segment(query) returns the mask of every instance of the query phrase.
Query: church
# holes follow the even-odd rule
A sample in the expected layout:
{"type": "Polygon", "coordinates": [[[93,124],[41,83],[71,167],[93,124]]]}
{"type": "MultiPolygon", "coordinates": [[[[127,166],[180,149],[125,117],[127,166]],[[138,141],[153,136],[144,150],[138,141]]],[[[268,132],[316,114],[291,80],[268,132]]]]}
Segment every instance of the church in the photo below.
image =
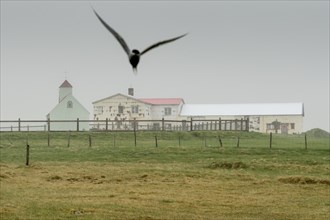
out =
{"type": "MultiPolygon", "coordinates": [[[[59,96],[58,103],[47,115],[47,120],[49,119],[50,121],[55,120],[77,120],[78,117],[80,121],[81,120],[89,120],[89,111],[74,97],[72,92],[73,88],[71,84],[66,80],[59,86],[59,96]]],[[[62,131],[75,130],[77,129],[77,124],[73,122],[50,122],[49,127],[50,125],[50,130],[62,131]]],[[[82,122],[79,124],[80,130],[89,130],[89,122],[82,122]]]]}

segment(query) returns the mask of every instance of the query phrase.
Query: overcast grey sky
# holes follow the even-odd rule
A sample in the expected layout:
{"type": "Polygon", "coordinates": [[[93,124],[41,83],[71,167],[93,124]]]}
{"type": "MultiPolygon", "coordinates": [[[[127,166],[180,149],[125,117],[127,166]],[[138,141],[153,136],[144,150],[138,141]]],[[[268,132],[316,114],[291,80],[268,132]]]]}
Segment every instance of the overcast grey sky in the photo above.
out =
{"type": "Polygon", "coordinates": [[[318,127],[329,131],[329,1],[163,1],[159,2],[143,1],[100,1],[96,2],[82,1],[1,1],[1,119],[44,119],[58,102],[58,88],[66,77],[73,86],[73,94],[90,112],[92,117],[92,102],[119,93],[127,94],[128,87],[134,86],[136,98],[181,97],[189,104],[206,103],[216,104],[237,103],[304,102],[305,107],[304,130],[318,127]],[[153,43],[189,32],[187,36],[177,41],[152,50],[143,56],[138,67],[138,75],[134,75],[125,53],[113,36],[102,25],[92,13],[91,4],[104,20],[122,35],[131,49],[136,48],[142,50],[153,43]]]}

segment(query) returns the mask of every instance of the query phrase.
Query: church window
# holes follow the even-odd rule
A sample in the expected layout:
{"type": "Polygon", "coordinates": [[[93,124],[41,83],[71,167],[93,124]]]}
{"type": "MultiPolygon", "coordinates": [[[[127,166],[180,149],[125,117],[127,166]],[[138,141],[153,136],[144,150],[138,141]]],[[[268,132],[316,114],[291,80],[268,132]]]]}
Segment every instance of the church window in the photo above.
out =
{"type": "Polygon", "coordinates": [[[72,101],[68,101],[67,104],[67,108],[73,108],[73,104],[72,101]]]}

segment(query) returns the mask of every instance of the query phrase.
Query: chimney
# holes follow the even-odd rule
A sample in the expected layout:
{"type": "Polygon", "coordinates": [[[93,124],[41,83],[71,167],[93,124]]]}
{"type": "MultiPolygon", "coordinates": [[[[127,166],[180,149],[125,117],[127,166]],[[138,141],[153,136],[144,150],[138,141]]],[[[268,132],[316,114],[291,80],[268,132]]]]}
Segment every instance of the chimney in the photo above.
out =
{"type": "Polygon", "coordinates": [[[133,96],[134,96],[134,88],[128,88],[128,95],[133,96]]]}

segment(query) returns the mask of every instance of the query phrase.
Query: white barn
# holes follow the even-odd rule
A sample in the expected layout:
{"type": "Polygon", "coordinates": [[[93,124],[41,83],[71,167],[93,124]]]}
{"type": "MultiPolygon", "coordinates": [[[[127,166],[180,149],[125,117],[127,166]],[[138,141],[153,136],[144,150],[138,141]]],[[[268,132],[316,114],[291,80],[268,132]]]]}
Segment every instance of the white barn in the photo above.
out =
{"type": "MultiPolygon", "coordinates": [[[[89,120],[89,113],[87,109],[73,96],[72,91],[72,86],[66,79],[59,88],[59,96],[58,103],[47,115],[47,119],[52,120],[77,120],[78,117],[80,120],[89,120]]],[[[72,122],[50,122],[50,129],[58,131],[77,130],[77,124],[72,122]]],[[[79,122],[79,130],[89,130],[89,122],[79,122]]]]}
{"type": "Polygon", "coordinates": [[[268,133],[297,134],[303,132],[303,127],[304,107],[303,103],[260,103],[256,104],[184,104],[180,116],[186,119],[226,119],[249,119],[249,130],[252,131],[264,133],[268,133]]]}

